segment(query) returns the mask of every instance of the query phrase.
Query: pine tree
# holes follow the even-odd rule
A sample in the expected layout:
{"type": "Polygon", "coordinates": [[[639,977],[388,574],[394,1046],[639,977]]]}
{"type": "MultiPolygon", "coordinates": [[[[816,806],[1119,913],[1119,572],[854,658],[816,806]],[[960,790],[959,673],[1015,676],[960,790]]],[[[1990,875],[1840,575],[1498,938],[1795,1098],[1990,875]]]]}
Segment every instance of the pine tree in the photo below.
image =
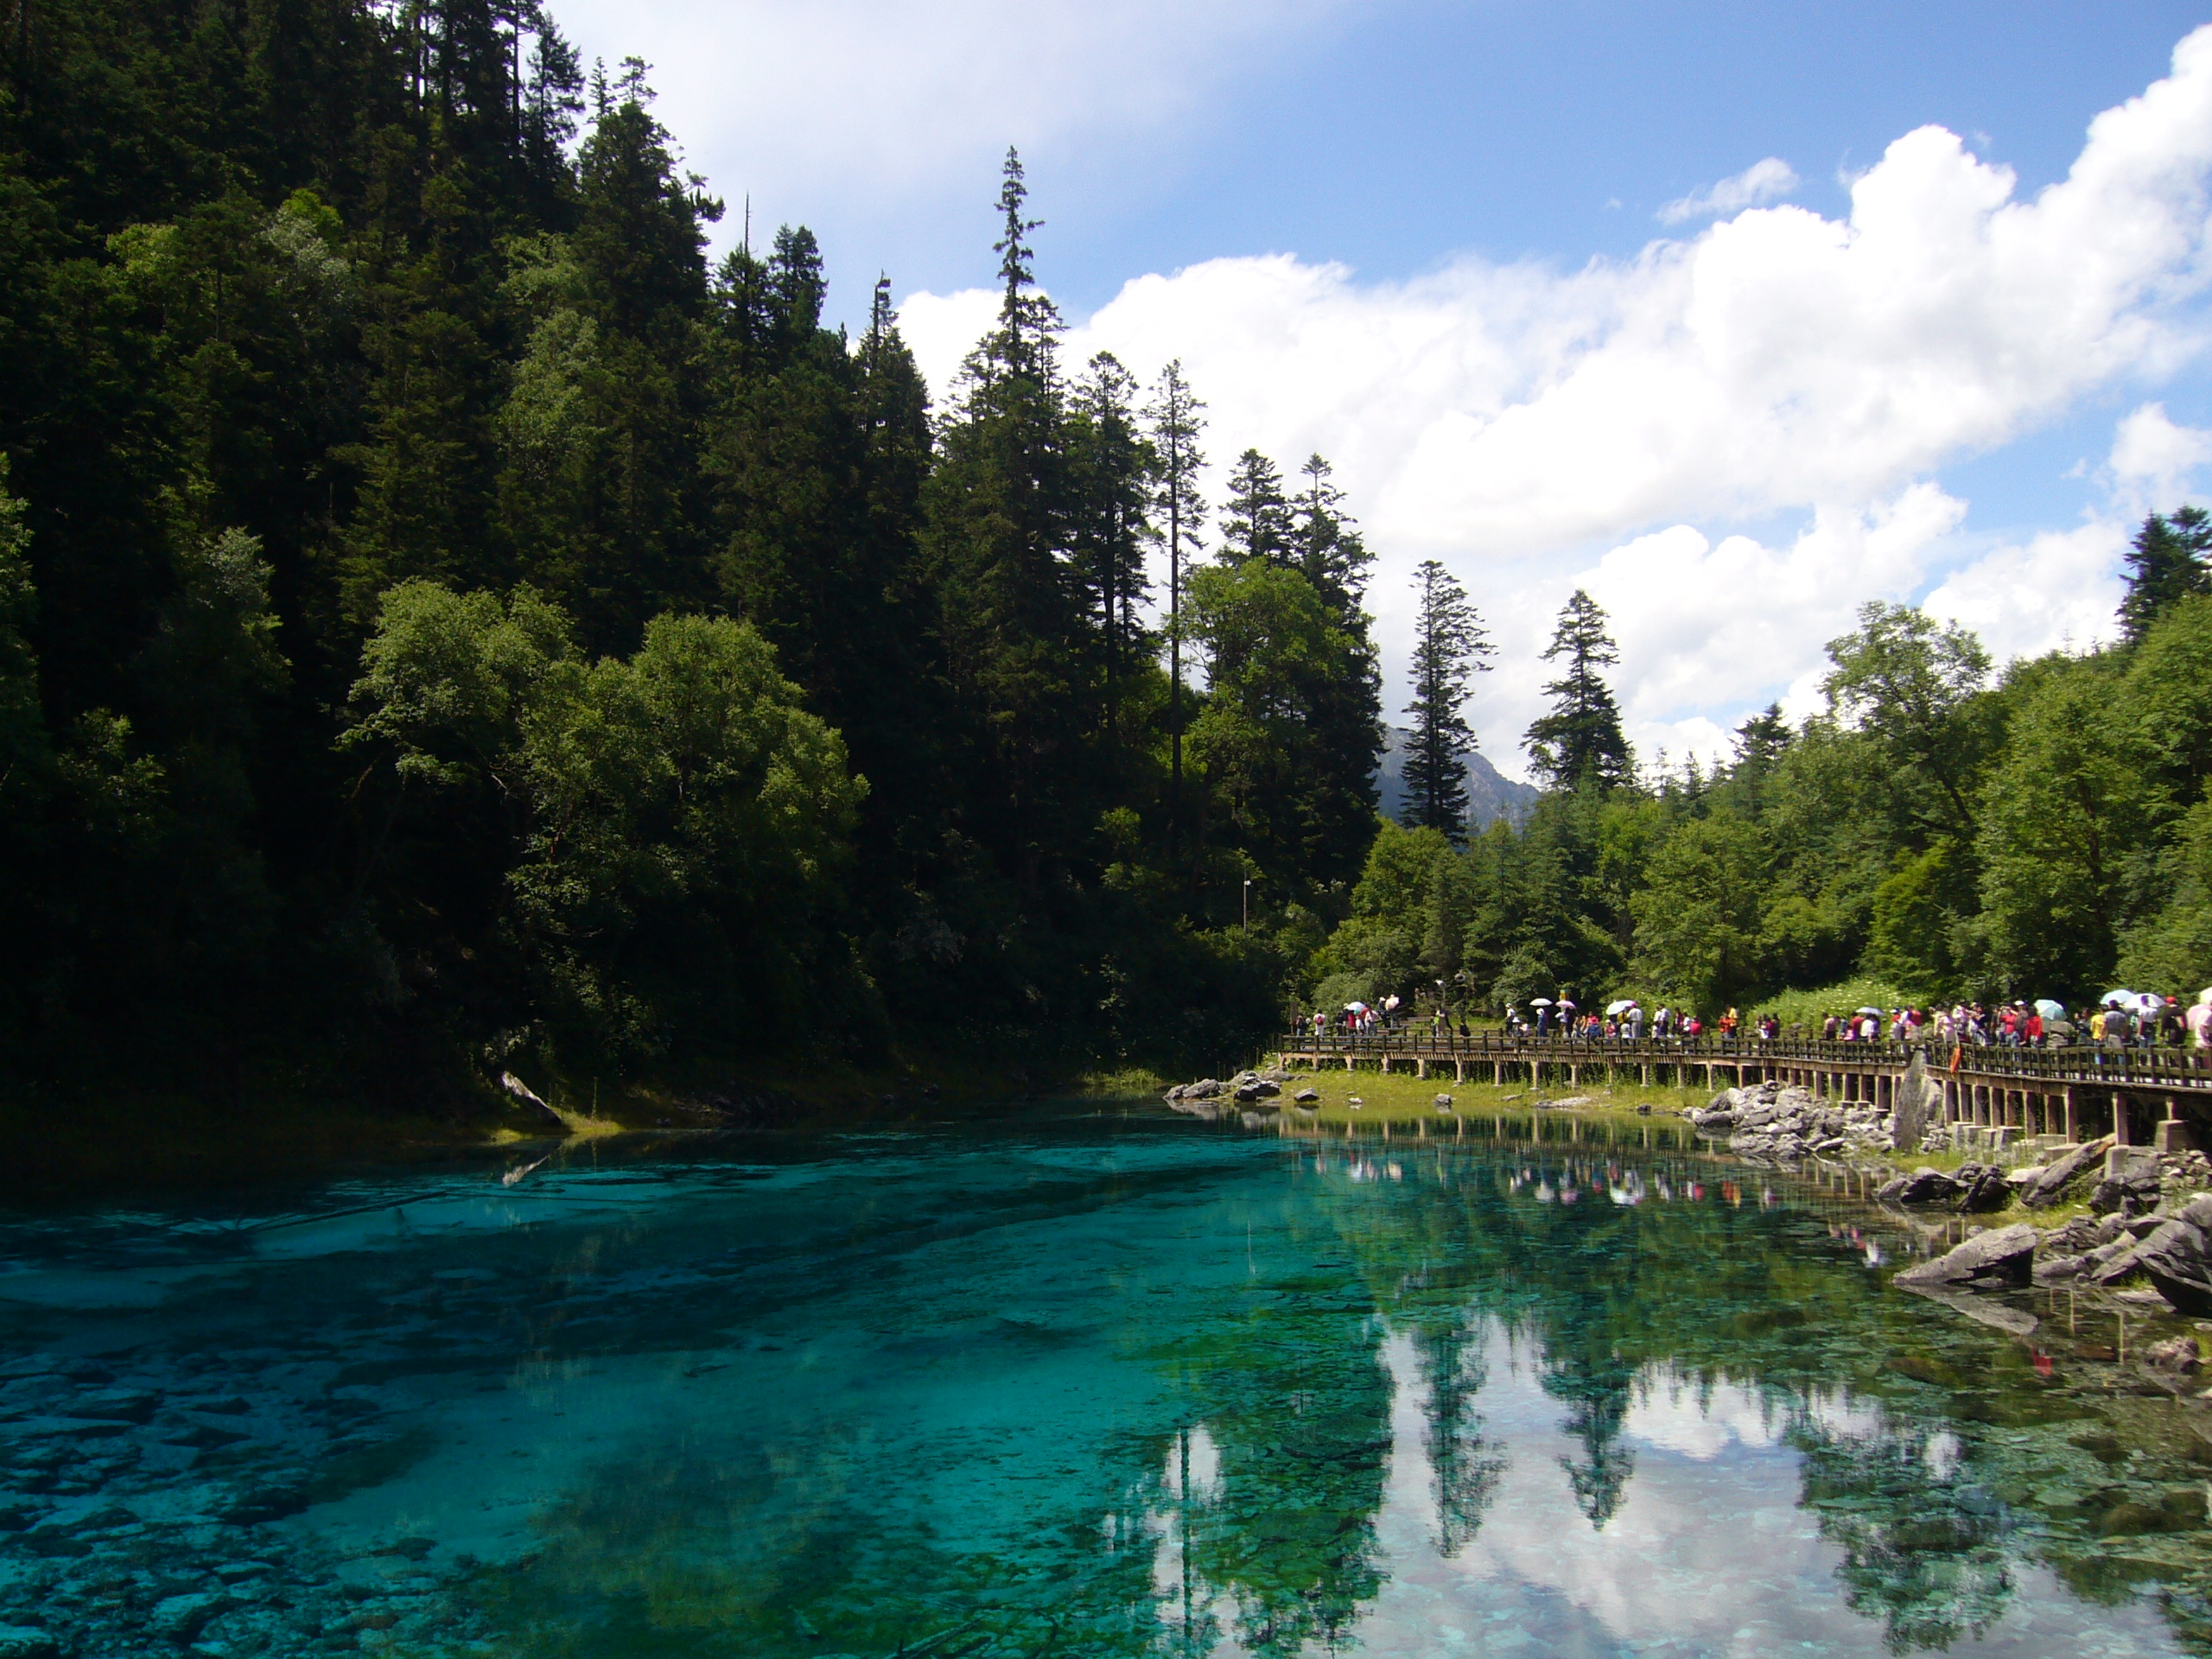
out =
{"type": "Polygon", "coordinates": [[[1070,461],[1072,517],[1071,554],[1086,607],[1094,618],[1102,654],[1104,728],[1110,741],[1117,734],[1121,690],[1134,665],[1143,635],[1138,613],[1147,592],[1145,572],[1149,480],[1156,467],[1131,404],[1137,382],[1109,353],[1096,354],[1071,397],[1070,461]]]}
{"type": "Polygon", "coordinates": [[[2208,559],[2212,559],[2212,516],[2198,507],[2183,506],[2169,517],[2154,513],[2146,518],[2126,556],[2127,590],[2118,610],[2124,638],[2131,644],[2139,641],[2159,614],[2181,598],[2212,591],[2212,569],[2208,569],[2208,559]]]}
{"type": "Polygon", "coordinates": [[[1227,497],[1220,523],[1221,557],[1230,560],[1261,558],[1285,563],[1289,555],[1290,516],[1279,469],[1256,449],[1247,448],[1239,458],[1227,485],[1227,497]]]}
{"type": "Polygon", "coordinates": [[[1487,671],[1492,649],[1478,612],[1441,563],[1432,559],[1418,565],[1413,582],[1420,599],[1412,669],[1414,696],[1405,711],[1413,721],[1403,771],[1407,798],[1400,819],[1406,828],[1430,827],[1442,831],[1456,844],[1465,843],[1468,800],[1463,758],[1476,750],[1476,738],[1463,714],[1474,672],[1487,671]]]}
{"type": "Polygon", "coordinates": [[[1351,518],[1341,509],[1344,493],[1332,483],[1332,465],[1317,453],[1309,456],[1300,471],[1306,485],[1291,504],[1287,538],[1292,556],[1314,587],[1344,614],[1348,626],[1357,614],[1363,595],[1367,569],[1374,561],[1351,518]]]}
{"type": "Polygon", "coordinates": [[[1597,671],[1618,661],[1617,645],[1605,632],[1606,614],[1582,589],[1577,589],[1561,610],[1552,643],[1542,654],[1545,661],[1567,660],[1560,677],[1542,688],[1553,702],[1552,712],[1536,720],[1527,731],[1526,744],[1535,766],[1554,788],[1576,788],[1586,784],[1611,788],[1630,782],[1633,774],[1632,760],[1613,695],[1597,671]]]}
{"type": "Polygon", "coordinates": [[[1323,836],[1352,848],[1370,840],[1377,803],[1376,779],[1383,746],[1379,655],[1372,640],[1372,620],[1363,607],[1366,571],[1373,559],[1351,516],[1343,510],[1344,493],[1331,482],[1331,465],[1317,453],[1300,467],[1306,487],[1286,504],[1281,559],[1302,575],[1332,616],[1339,645],[1329,672],[1313,690],[1308,718],[1319,760],[1313,775],[1311,815],[1323,836]]]}
{"type": "Polygon", "coordinates": [[[971,752],[956,764],[977,792],[969,822],[1012,866],[1023,889],[1035,890],[1046,864],[1075,844],[1066,824],[1086,809],[1077,795],[1096,715],[1077,697],[1067,665],[1091,659],[1092,644],[1071,569],[1067,410],[1058,358],[1058,316],[1049,298],[1035,289],[1026,184],[1018,153],[1008,150],[998,204],[1005,230],[996,244],[1004,295],[997,322],[962,365],[952,408],[939,429],[938,461],[927,483],[925,542],[938,597],[945,671],[971,752]]]}
{"type": "Polygon", "coordinates": [[[1198,442],[1204,430],[1205,404],[1192,391],[1177,359],[1162,370],[1153,400],[1145,411],[1155,461],[1154,521],[1166,538],[1169,554],[1168,623],[1171,767],[1169,829],[1171,848],[1179,834],[1184,751],[1182,645],[1184,640],[1182,606],[1190,559],[1204,550],[1199,535],[1208,506],[1198,488],[1198,477],[1205,461],[1198,442]]]}

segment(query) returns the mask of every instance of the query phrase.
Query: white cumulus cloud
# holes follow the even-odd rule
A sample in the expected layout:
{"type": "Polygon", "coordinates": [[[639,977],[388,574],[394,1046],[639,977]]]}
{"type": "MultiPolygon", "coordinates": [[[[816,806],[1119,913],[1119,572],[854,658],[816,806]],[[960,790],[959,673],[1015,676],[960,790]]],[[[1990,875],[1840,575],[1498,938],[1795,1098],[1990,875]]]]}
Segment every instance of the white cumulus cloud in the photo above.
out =
{"type": "Polygon", "coordinates": [[[1766,157],[1738,174],[1719,181],[1709,188],[1665,203],[1656,216],[1660,221],[1672,226],[1700,218],[1732,215],[1746,208],[1783,199],[1796,190],[1801,181],[1794,168],[1777,157],[1766,157]]]}
{"type": "MultiPolygon", "coordinates": [[[[1974,624],[2000,653],[2093,638],[2109,608],[2114,525],[2058,530],[1966,560],[1965,505],[1937,481],[1945,465],[1996,448],[2114,387],[2168,378],[2202,349],[2212,257],[2212,27],[2178,44],[2171,75],[2095,119],[2068,176],[2023,198],[2013,177],[1936,126],[1905,134],[1852,184],[1849,213],[1833,220],[1794,205],[1745,208],[1694,236],[1573,270],[1466,258],[1409,282],[1363,283],[1351,269],[1286,255],[1220,260],[1135,278],[1069,337],[1071,358],[1109,348],[1141,375],[1176,356],[1211,407],[1216,462],[1251,444],[1290,467],[1312,449],[1330,455],[1382,556],[1373,594],[1385,650],[1402,661],[1406,574],[1421,556],[1445,558],[1499,626],[1500,664],[1478,691],[1478,721],[1492,757],[1509,767],[1543,674],[1533,659],[1567,591],[1583,584],[1611,609],[1623,645],[1620,690],[1642,741],[1710,748],[1740,711],[1782,693],[1802,703],[1821,666],[1821,648],[1869,597],[1907,598],[1940,580],[1929,605],[1974,624]],[[1783,548],[1725,533],[1727,525],[1780,516],[1808,525],[1783,548]]],[[[2208,458],[2207,437],[2147,404],[2121,424],[2110,463],[2114,480],[2167,489],[2208,458]]],[[[905,312],[928,372],[940,385],[991,313],[988,294],[913,296],[905,312]]]]}
{"type": "Polygon", "coordinates": [[[2171,507],[2189,492],[2195,474],[2212,461],[2212,429],[2178,425],[2170,418],[2163,404],[2152,402],[2139,406],[2119,423],[2108,462],[2119,497],[2128,510],[2171,507]]]}
{"type": "Polygon", "coordinates": [[[1189,112],[1228,73],[1344,8],[1344,0],[1211,0],[1201,6],[1162,0],[663,0],[646,7],[624,0],[563,0],[559,19],[590,53],[640,55],[652,64],[661,115],[726,191],[772,185],[779,198],[795,203],[834,196],[881,204],[953,187],[971,195],[1010,141],[1023,145],[1102,130],[1134,133],[1189,112]]]}
{"type": "MultiPolygon", "coordinates": [[[[1367,504],[1373,531],[1412,550],[1498,558],[1543,552],[1672,521],[1876,499],[1947,461],[2000,444],[2118,378],[2171,372],[2201,344],[2212,151],[2212,28],[2182,42],[2172,77],[2098,118],[2069,176],[2018,201],[2009,171],[1980,162],[1950,132],[1927,127],[1902,137],[1854,184],[1850,216],[1834,221],[1793,206],[1748,210],[1686,242],[1660,242],[1631,262],[1594,261],[1575,272],[1467,260],[1412,282],[1362,285],[1349,269],[1281,255],[1217,260],[1133,280],[1069,340],[1072,354],[1110,348],[1142,373],[1176,356],[1212,405],[1215,448],[1329,453],[1367,504]]],[[[910,299],[908,323],[950,306],[973,327],[989,314],[983,296],[910,299]]],[[[948,337],[925,355],[940,384],[969,341],[948,337]]]]}

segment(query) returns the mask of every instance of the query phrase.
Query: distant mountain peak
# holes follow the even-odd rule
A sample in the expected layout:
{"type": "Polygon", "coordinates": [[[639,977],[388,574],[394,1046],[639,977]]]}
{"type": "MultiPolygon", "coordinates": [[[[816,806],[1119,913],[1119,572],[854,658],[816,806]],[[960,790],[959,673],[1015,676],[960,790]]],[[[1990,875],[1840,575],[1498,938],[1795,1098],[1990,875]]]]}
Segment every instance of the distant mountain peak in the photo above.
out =
{"type": "MultiPolygon", "coordinates": [[[[1469,830],[1478,833],[1501,818],[1517,828],[1523,823],[1541,792],[1536,786],[1505,778],[1481,751],[1466,755],[1464,764],[1469,798],[1469,830]]],[[[1380,812],[1396,821],[1406,798],[1402,778],[1404,753],[1411,734],[1402,728],[1388,728],[1386,749],[1376,777],[1380,812]]]]}

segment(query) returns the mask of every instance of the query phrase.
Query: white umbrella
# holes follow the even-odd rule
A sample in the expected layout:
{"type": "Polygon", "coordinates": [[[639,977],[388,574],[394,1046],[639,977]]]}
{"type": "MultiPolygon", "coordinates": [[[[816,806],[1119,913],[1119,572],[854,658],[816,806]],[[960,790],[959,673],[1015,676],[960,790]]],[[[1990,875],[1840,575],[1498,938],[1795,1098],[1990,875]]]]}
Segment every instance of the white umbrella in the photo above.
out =
{"type": "Polygon", "coordinates": [[[1353,1001],[1344,1005],[1344,1011],[1357,1013],[1363,1013],[1367,1011],[1368,1006],[1363,1001],[1353,1001]]]}
{"type": "Polygon", "coordinates": [[[1610,1017],[1639,1006],[1635,999],[1621,999],[1608,1004],[1605,1012],[1610,1017]]]}
{"type": "Polygon", "coordinates": [[[2135,999],[2137,994],[2125,989],[2114,989],[2107,993],[2100,1000],[2101,1005],[2109,1007],[2131,1002],[2135,999]]]}
{"type": "Polygon", "coordinates": [[[1552,1006],[1551,999],[1538,997],[1530,1000],[1532,1007],[1548,1007],[1552,1006]]]}
{"type": "Polygon", "coordinates": [[[2198,1001],[2200,1004],[2212,1004],[2212,987],[2208,987],[2200,991],[2198,1001]]]}
{"type": "Polygon", "coordinates": [[[2034,1007],[2046,1020],[2063,1019],[2065,1011],[2063,1006],[2053,999],[2036,999],[2034,1007]]]}
{"type": "Polygon", "coordinates": [[[1861,1007],[1856,1012],[1861,1015],[1871,1015],[1880,1016],[1884,1011],[1880,1008],[1874,1007],[1861,1007]]]}
{"type": "Polygon", "coordinates": [[[1557,1006],[1563,1008],[1573,1008],[1579,1006],[1567,998],[1562,997],[1558,1001],[1557,1006]]]}
{"type": "Polygon", "coordinates": [[[2164,998],[2155,994],[2143,993],[2135,997],[2135,1005],[2140,1012],[2156,1012],[2164,1007],[2164,998]]]}

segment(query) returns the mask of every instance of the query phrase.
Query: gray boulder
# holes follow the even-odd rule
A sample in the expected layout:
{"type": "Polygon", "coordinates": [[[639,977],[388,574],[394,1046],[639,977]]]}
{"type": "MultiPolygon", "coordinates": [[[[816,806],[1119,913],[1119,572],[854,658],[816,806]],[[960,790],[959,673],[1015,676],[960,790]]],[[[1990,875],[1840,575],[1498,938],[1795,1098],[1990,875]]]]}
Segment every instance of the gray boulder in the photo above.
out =
{"type": "Polygon", "coordinates": [[[2124,1234],[2090,1250],[2084,1258],[2082,1274],[2089,1282],[2099,1285],[2109,1285],[2125,1279],[2135,1270],[2140,1243],[2132,1235],[2124,1234]]]}
{"type": "Polygon", "coordinates": [[[2131,1203],[2139,1210],[2154,1206],[2162,1193],[2158,1155],[2153,1148],[2113,1146],[2106,1153],[2104,1174],[2090,1194],[2090,1209],[2102,1214],[2120,1211],[2124,1204],[2131,1203]]]}
{"type": "Polygon", "coordinates": [[[2187,1222],[2212,1239],[2212,1192],[2193,1195],[2176,1213],[2176,1218],[2187,1222]]]}
{"type": "Polygon", "coordinates": [[[2180,1313],[2198,1318],[2212,1316],[2212,1250],[2209,1250],[2206,1233],[2188,1220],[2176,1219],[2166,1222],[2135,1247],[2134,1259],[2160,1294],[2180,1313]]]}
{"type": "Polygon", "coordinates": [[[1878,1189],[1874,1196],[1878,1202],[1904,1205],[1953,1204],[1960,1198],[1960,1187],[1952,1177],[1930,1166],[1922,1166],[1909,1175],[1897,1177],[1878,1189]]]}
{"type": "Polygon", "coordinates": [[[2092,1168],[2111,1146],[2110,1138],[2102,1138],[2075,1147],[2063,1158],[2044,1168],[2020,1194],[2024,1205],[2033,1209],[2057,1201],[2065,1188],[2092,1168]]]}
{"type": "Polygon", "coordinates": [[[1958,1190],[1958,1206],[1966,1212],[1984,1212],[2001,1208],[2012,1195],[2002,1171],[1993,1166],[1970,1164],[1961,1166],[1951,1179],[1958,1190]]]}
{"type": "Polygon", "coordinates": [[[2038,1233],[2031,1224],[2024,1223],[1975,1235],[1942,1256],[1901,1271],[1894,1281],[1906,1286],[1958,1284],[1981,1278],[1993,1278],[2008,1284],[2023,1285],[2029,1283],[2038,1233]]]}
{"type": "Polygon", "coordinates": [[[1321,1096],[1318,1091],[1309,1087],[1298,1091],[1294,1097],[1294,1103],[1303,1105],[1312,1105],[1319,1103],[1321,1096]]]}
{"type": "Polygon", "coordinates": [[[1928,1077],[1924,1049],[1916,1049],[1905,1076],[1896,1087],[1890,1145],[1893,1150],[1917,1149],[1929,1123],[1941,1116],[1941,1085],[1928,1077]]]}

